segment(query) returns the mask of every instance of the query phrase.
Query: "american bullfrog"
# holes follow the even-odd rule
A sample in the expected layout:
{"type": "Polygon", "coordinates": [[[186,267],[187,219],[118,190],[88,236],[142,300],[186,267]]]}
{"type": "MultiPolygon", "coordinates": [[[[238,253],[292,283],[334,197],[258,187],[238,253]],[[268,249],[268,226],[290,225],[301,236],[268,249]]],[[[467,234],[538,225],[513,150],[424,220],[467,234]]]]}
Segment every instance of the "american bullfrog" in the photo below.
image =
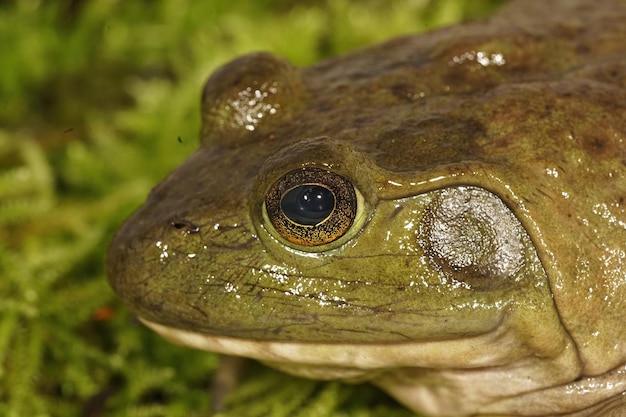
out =
{"type": "Polygon", "coordinates": [[[412,409],[430,416],[519,415],[626,416],[626,3],[622,0],[522,0],[510,4],[491,19],[396,39],[301,69],[269,53],[253,53],[236,59],[213,73],[202,94],[201,147],[152,191],[146,203],[128,219],[114,238],[108,256],[109,281],[117,294],[143,322],[169,340],[185,346],[258,359],[287,372],[312,378],[370,381],[412,409]]]}

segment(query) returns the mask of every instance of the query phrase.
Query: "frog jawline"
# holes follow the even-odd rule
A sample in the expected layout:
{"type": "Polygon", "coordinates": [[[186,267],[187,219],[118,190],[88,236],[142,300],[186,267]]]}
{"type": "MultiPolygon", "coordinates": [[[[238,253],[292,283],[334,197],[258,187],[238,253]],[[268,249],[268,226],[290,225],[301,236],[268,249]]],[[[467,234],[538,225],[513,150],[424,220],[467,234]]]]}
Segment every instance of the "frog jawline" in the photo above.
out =
{"type": "MultiPolygon", "coordinates": [[[[351,375],[355,370],[372,371],[388,368],[405,367],[448,368],[466,368],[491,367],[509,363],[534,354],[531,350],[519,349],[514,352],[501,348],[508,343],[513,347],[518,341],[512,333],[507,331],[507,326],[501,325],[494,329],[481,335],[465,338],[431,341],[410,341],[398,343],[325,343],[268,341],[218,336],[171,327],[138,317],[144,324],[172,343],[201,350],[255,359],[282,368],[281,364],[295,364],[342,368],[349,374],[344,377],[352,378],[358,375],[351,375]]],[[[320,379],[328,379],[315,375],[300,375],[320,379]]],[[[343,378],[336,374],[334,378],[343,378]]]]}

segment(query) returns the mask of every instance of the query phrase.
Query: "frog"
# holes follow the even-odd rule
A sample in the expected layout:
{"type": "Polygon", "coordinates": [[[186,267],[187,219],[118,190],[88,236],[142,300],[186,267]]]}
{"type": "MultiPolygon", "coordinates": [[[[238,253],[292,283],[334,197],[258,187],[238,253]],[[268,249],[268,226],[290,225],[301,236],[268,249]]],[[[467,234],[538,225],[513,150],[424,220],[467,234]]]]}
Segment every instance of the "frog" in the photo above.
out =
{"type": "Polygon", "coordinates": [[[107,254],[108,279],[113,290],[140,320],[167,340],[186,347],[255,359],[285,372],[314,379],[373,383],[414,412],[429,416],[626,416],[626,42],[626,3],[622,0],[519,0],[508,3],[493,16],[415,35],[407,35],[303,67],[267,52],[252,52],[223,65],[210,76],[202,93],[200,147],[150,192],[146,202],[118,229],[107,254]]]}

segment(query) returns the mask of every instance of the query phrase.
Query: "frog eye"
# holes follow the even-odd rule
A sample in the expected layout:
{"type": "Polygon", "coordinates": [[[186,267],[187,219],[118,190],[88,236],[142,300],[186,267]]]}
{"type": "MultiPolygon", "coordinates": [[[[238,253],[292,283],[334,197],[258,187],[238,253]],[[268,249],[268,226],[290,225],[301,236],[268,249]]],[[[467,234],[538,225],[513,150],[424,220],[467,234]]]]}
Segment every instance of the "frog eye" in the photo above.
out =
{"type": "Polygon", "coordinates": [[[355,189],[351,183],[340,175],[333,172],[317,168],[304,168],[289,172],[271,186],[265,198],[265,206],[270,221],[277,233],[289,242],[302,246],[318,246],[330,243],[345,235],[354,222],[357,212],[357,197],[355,189]]]}

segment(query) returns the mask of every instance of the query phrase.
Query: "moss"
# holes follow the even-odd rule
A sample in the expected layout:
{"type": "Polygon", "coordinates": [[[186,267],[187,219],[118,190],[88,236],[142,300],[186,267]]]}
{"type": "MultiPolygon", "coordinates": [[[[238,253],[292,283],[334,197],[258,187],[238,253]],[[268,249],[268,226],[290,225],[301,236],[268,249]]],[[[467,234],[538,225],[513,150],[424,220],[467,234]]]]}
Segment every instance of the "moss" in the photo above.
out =
{"type": "MultiPolygon", "coordinates": [[[[302,65],[399,34],[427,29],[491,10],[497,2],[393,0],[388,2],[312,1],[263,1],[225,0],[205,2],[186,0],[123,1],[119,0],[83,0],[63,1],[21,0],[0,4],[0,44],[9,46],[0,57],[0,167],[0,416],[33,416],[180,416],[205,415],[209,405],[207,390],[218,359],[214,354],[190,351],[169,344],[138,324],[114,297],[106,282],[103,259],[107,244],[119,223],[143,201],[152,186],[196,148],[199,128],[199,96],[204,81],[214,68],[240,54],[257,49],[269,50],[302,65]]],[[[372,387],[304,381],[253,364],[229,401],[229,410],[221,416],[407,416],[412,415],[372,387]]]]}

